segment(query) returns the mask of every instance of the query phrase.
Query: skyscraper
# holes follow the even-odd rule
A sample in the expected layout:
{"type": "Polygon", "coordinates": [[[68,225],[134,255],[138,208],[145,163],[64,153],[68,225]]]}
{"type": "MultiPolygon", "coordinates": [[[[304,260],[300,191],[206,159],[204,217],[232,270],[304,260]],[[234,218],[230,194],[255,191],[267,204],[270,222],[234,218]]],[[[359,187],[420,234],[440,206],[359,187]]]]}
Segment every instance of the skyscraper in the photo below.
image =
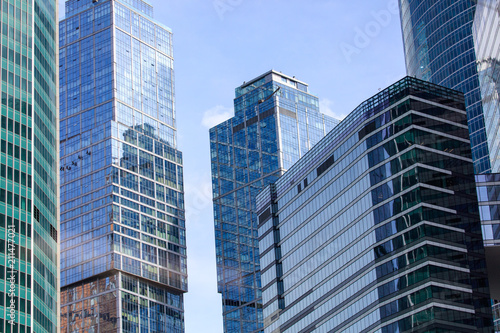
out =
{"type": "Polygon", "coordinates": [[[385,333],[408,332],[492,332],[492,317],[473,167],[463,94],[452,90],[407,76],[361,104],[279,179],[261,192],[257,198],[259,221],[259,241],[265,332],[370,332],[385,333]]]}
{"type": "MultiPolygon", "coordinates": [[[[486,66],[484,59],[476,63],[476,51],[474,46],[473,27],[476,11],[476,0],[400,0],[401,21],[405,51],[407,74],[430,82],[461,91],[465,94],[465,102],[467,109],[469,130],[475,169],[476,174],[492,172],[500,172],[500,146],[498,136],[498,129],[500,125],[500,116],[498,112],[498,98],[494,100],[482,100],[480,81],[478,75],[478,66],[480,71],[486,66]]],[[[475,41],[479,45],[486,45],[494,40],[487,41],[494,35],[485,35],[475,41]]],[[[494,1],[479,0],[482,2],[493,3],[494,1]]],[[[480,16],[475,20],[481,20],[480,16]]],[[[486,82],[483,77],[482,82],[486,82]]]]}
{"type": "Polygon", "coordinates": [[[496,331],[500,331],[500,302],[497,302],[497,304],[493,306],[493,314],[495,319],[494,326],[495,324],[495,329],[496,331]]]}
{"type": "MultiPolygon", "coordinates": [[[[489,144],[492,163],[492,172],[500,172],[497,166],[500,162],[500,135],[499,131],[500,125],[500,0],[478,0],[473,26],[473,33],[481,95],[487,135],[489,144]]],[[[496,304],[493,308],[496,331],[500,331],[500,304],[498,300],[500,296],[500,271],[499,267],[500,253],[500,224],[492,219],[499,206],[495,194],[498,183],[489,184],[485,188],[479,185],[485,185],[482,180],[487,182],[492,179],[498,179],[500,175],[477,176],[478,196],[482,195],[481,201],[488,206],[480,206],[483,226],[483,234],[485,241],[488,266],[492,296],[497,299],[496,304]],[[494,215],[488,214],[488,210],[494,215]],[[488,195],[485,196],[484,189],[488,195]],[[478,190],[483,189],[482,193],[478,190]]]]}
{"type": "Polygon", "coordinates": [[[255,196],[266,184],[273,182],[336,125],[337,121],[320,113],[318,98],[308,93],[308,85],[290,76],[272,70],[236,88],[234,104],[236,116],[210,129],[210,136],[215,229],[218,285],[218,292],[222,294],[224,325],[225,332],[258,332],[262,330],[263,321],[262,312],[260,272],[255,204],[255,196]]]}
{"type": "Polygon", "coordinates": [[[1,121],[0,184],[0,242],[2,261],[0,268],[0,279],[2,286],[0,296],[3,315],[0,320],[0,332],[57,332],[59,308],[59,258],[57,244],[59,225],[58,184],[58,135],[57,70],[58,66],[57,47],[57,0],[18,1],[6,0],[1,2],[1,70],[2,74],[1,95],[2,102],[1,121]]]}
{"type": "Polygon", "coordinates": [[[490,156],[493,172],[500,172],[500,97],[499,98],[500,90],[500,1],[496,0],[478,0],[472,29],[477,63],[478,75],[482,100],[483,113],[490,152],[490,156]]]}
{"type": "MultiPolygon", "coordinates": [[[[477,195],[479,203],[479,209],[482,226],[482,231],[485,248],[491,296],[493,300],[500,300],[500,267],[499,263],[500,257],[500,213],[499,209],[500,193],[500,174],[496,174],[490,174],[476,175],[476,181],[477,195]]],[[[500,304],[496,304],[493,309],[494,317],[496,314],[496,323],[497,331],[500,331],[500,318],[499,314],[500,304]]],[[[499,301],[493,301],[495,304],[499,301]]]]}
{"type": "MultiPolygon", "coordinates": [[[[464,92],[475,172],[477,174],[492,173],[500,173],[500,109],[499,86],[500,72],[498,62],[500,55],[500,49],[498,0],[460,0],[456,1],[442,0],[399,0],[407,70],[407,74],[464,92]]],[[[490,271],[495,270],[498,265],[498,259],[489,255],[496,249],[488,247],[487,253],[490,271]],[[492,267],[492,259],[497,261],[492,267]]],[[[486,245],[492,245],[489,232],[485,237],[486,245]]],[[[487,226],[490,222],[488,218],[483,224],[487,226]]],[[[490,280],[490,282],[498,281],[498,277],[490,280]]]]}
{"type": "Polygon", "coordinates": [[[177,149],[175,115],[172,40],[171,30],[153,19],[153,7],[142,0],[67,0],[66,5],[66,19],[60,23],[60,124],[61,160],[60,168],[61,186],[61,331],[116,332],[184,332],[183,295],[187,290],[187,280],[182,155],[177,149]]]}

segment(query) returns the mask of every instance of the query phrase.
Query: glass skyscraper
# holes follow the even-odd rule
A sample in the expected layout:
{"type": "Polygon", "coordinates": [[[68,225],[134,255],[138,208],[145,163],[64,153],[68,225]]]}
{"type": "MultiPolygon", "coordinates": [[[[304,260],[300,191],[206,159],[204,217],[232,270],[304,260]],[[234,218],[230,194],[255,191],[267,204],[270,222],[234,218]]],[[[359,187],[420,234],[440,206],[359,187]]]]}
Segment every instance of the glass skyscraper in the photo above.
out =
{"type": "Polygon", "coordinates": [[[58,66],[57,47],[57,1],[53,0],[5,0],[0,2],[1,28],[1,104],[0,199],[0,277],[1,284],[0,293],[0,332],[56,332],[59,318],[59,258],[57,245],[59,225],[59,206],[58,202],[59,184],[57,176],[58,168],[58,135],[57,70],[58,66]]]}
{"type": "Polygon", "coordinates": [[[495,320],[494,325],[495,323],[495,332],[500,331],[500,302],[497,303],[497,304],[493,306],[493,312],[495,320]]]}
{"type": "Polygon", "coordinates": [[[175,117],[172,36],[171,30],[154,20],[152,6],[141,0],[100,1],[90,0],[67,0],[66,5],[66,19],[60,23],[60,119],[61,237],[61,332],[184,332],[183,295],[187,290],[187,279],[182,154],[177,150],[175,117]]]}
{"type": "Polygon", "coordinates": [[[492,167],[492,172],[500,172],[500,97],[499,98],[500,90],[500,1],[496,0],[479,0],[477,3],[473,26],[473,34],[481,96],[487,136],[490,152],[492,167]]]}
{"type": "MultiPolygon", "coordinates": [[[[478,0],[473,27],[473,33],[477,64],[487,136],[490,147],[496,148],[490,150],[493,172],[500,172],[496,166],[500,163],[500,152],[496,147],[500,146],[500,35],[500,0],[478,0]]],[[[495,193],[498,187],[499,182],[493,182],[482,188],[482,192],[478,191],[478,195],[482,195],[482,200],[488,207],[482,215],[483,233],[485,241],[488,266],[490,278],[490,286],[493,298],[500,299],[500,223],[494,221],[496,212],[500,207],[495,193]],[[487,214],[488,210],[494,214],[487,214]],[[488,195],[484,196],[485,190],[488,195]]],[[[500,305],[499,301],[493,309],[496,330],[500,333],[500,305]]],[[[500,174],[488,176],[477,176],[478,186],[485,185],[482,180],[500,179],[500,174]]],[[[484,210],[486,206],[480,206],[484,210]]]]}
{"type": "Polygon", "coordinates": [[[498,209],[498,203],[500,200],[500,174],[485,174],[485,175],[476,175],[477,194],[480,206],[481,219],[483,223],[483,231],[485,246],[496,246],[500,247],[500,212],[498,209]]]}
{"type": "MultiPolygon", "coordinates": [[[[498,138],[498,128],[500,124],[500,116],[498,112],[498,99],[482,102],[480,82],[478,75],[478,67],[483,68],[486,64],[476,63],[476,53],[474,45],[473,28],[477,1],[469,0],[399,0],[406,62],[407,74],[437,84],[461,91],[465,94],[465,102],[467,109],[470,137],[475,170],[476,174],[492,172],[500,172],[500,146],[498,138]],[[487,106],[483,110],[483,104],[495,103],[496,107],[487,106]]],[[[484,35],[477,43],[487,43],[486,39],[494,37],[490,35],[484,35]]]]}
{"type": "Polygon", "coordinates": [[[407,76],[361,104],[279,179],[261,192],[257,199],[260,260],[265,332],[366,332],[387,333],[412,332],[492,332],[493,325],[483,243],[464,99],[462,93],[407,76]]]}
{"type": "MultiPolygon", "coordinates": [[[[408,75],[414,76],[464,92],[473,157],[476,174],[500,173],[500,106],[499,89],[500,69],[498,62],[500,56],[499,17],[499,0],[399,0],[407,71],[408,75]]],[[[486,238],[496,234],[485,233],[486,244],[491,246],[491,239],[486,238]]],[[[488,261],[495,258],[490,255],[493,248],[489,246],[487,250],[488,261]]],[[[498,259],[495,264],[490,270],[498,266],[498,259]]],[[[498,281],[498,277],[489,281],[498,281]]],[[[485,225],[491,223],[486,219],[485,225]]]]}
{"type": "Polygon", "coordinates": [[[224,325],[224,331],[228,333],[253,332],[261,332],[263,328],[259,256],[257,236],[257,224],[255,206],[255,196],[265,185],[276,180],[328,132],[339,122],[320,113],[318,98],[308,93],[308,85],[294,78],[272,70],[236,88],[234,104],[235,112],[234,117],[210,129],[210,136],[216,246],[218,292],[222,294],[224,325]]]}
{"type": "MultiPolygon", "coordinates": [[[[482,226],[482,231],[485,248],[491,296],[493,300],[500,300],[500,218],[500,174],[492,174],[476,175],[476,179],[477,195],[479,203],[479,209],[482,226]]],[[[500,331],[500,315],[498,317],[500,306],[497,301],[493,301],[497,303],[493,310],[496,321],[497,331],[500,331]]]]}

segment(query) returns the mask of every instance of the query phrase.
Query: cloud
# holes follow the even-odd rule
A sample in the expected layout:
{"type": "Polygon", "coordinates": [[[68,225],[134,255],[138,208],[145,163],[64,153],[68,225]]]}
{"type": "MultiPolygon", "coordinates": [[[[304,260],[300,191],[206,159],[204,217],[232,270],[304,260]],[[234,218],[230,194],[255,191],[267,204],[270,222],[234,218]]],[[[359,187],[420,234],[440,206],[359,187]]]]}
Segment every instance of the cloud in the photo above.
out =
{"type": "Polygon", "coordinates": [[[333,106],[334,102],[326,98],[324,98],[319,101],[319,106],[320,112],[324,114],[339,120],[343,120],[346,116],[345,114],[341,114],[334,111],[333,110],[333,106]]]}
{"type": "Polygon", "coordinates": [[[233,112],[232,109],[225,107],[221,105],[218,105],[204,112],[202,120],[202,125],[207,128],[211,128],[227,120],[233,116],[233,112]]]}

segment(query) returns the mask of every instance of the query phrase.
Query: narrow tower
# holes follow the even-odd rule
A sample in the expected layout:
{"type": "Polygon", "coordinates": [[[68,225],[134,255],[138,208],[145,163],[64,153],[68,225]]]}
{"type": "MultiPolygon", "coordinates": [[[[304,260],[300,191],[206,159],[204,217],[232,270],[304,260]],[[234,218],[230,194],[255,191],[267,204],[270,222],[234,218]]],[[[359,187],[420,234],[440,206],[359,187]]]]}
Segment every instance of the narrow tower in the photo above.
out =
{"type": "Polygon", "coordinates": [[[183,295],[187,290],[187,280],[182,155],[177,149],[174,98],[172,35],[171,30],[154,20],[152,6],[142,0],[124,0],[116,1],[68,0],[66,4],[66,19],[60,23],[60,32],[61,176],[61,331],[138,332],[184,332],[183,295]]]}
{"type": "Polygon", "coordinates": [[[58,37],[57,16],[57,0],[16,1],[6,0],[1,2],[1,71],[2,75],[1,90],[0,212],[0,242],[1,252],[0,280],[3,287],[0,292],[0,296],[3,315],[0,321],[0,332],[56,332],[58,327],[59,301],[59,259],[57,243],[59,226],[58,137],[58,94],[57,89],[58,71],[57,41],[58,37]]]}
{"type": "Polygon", "coordinates": [[[222,295],[224,326],[225,332],[260,332],[263,328],[260,269],[257,236],[257,220],[255,208],[255,197],[262,187],[278,178],[339,122],[320,113],[318,98],[308,92],[308,85],[294,78],[275,71],[270,71],[236,88],[234,104],[235,117],[218,125],[210,130],[213,193],[218,283],[218,290],[222,295]]]}

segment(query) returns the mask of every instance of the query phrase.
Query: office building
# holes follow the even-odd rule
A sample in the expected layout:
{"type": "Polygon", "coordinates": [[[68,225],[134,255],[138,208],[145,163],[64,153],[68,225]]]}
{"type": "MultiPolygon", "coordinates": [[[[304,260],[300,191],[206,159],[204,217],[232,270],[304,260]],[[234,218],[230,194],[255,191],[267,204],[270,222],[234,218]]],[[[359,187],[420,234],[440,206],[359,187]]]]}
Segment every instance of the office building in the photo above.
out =
{"type": "Polygon", "coordinates": [[[58,184],[58,135],[57,70],[58,66],[57,47],[58,30],[57,23],[57,0],[16,1],[6,0],[0,3],[1,27],[1,103],[0,200],[0,240],[2,264],[0,268],[0,279],[2,287],[0,293],[2,315],[0,321],[0,332],[56,332],[59,318],[59,258],[57,245],[59,225],[58,184]]]}
{"type": "Polygon", "coordinates": [[[495,319],[494,325],[495,329],[495,332],[500,331],[500,302],[496,302],[496,303],[493,307],[493,315],[495,319]]]}
{"type": "Polygon", "coordinates": [[[361,104],[279,179],[261,192],[257,198],[261,276],[265,332],[440,332],[492,332],[493,324],[473,166],[463,94],[452,90],[407,76],[361,104]]]}
{"type": "Polygon", "coordinates": [[[263,323],[262,313],[260,273],[255,204],[255,197],[265,184],[273,182],[336,125],[337,121],[320,113],[318,98],[309,93],[307,84],[287,75],[272,70],[236,88],[234,104],[235,116],[209,130],[210,134],[217,268],[218,292],[222,294],[224,325],[224,332],[261,332],[263,323]]]}
{"type": "Polygon", "coordinates": [[[500,247],[500,211],[498,211],[498,202],[500,202],[500,174],[487,174],[483,175],[476,175],[477,194],[480,207],[480,214],[483,227],[484,243],[486,247],[500,247]]]}
{"type": "MultiPolygon", "coordinates": [[[[476,183],[477,195],[479,203],[479,210],[481,219],[483,239],[484,241],[487,264],[491,295],[493,299],[500,299],[500,265],[499,267],[500,250],[500,174],[485,174],[483,175],[476,175],[476,183]]],[[[498,316],[500,303],[493,308],[494,317],[496,315],[497,330],[500,331],[500,316],[498,316]]]]}
{"type": "MultiPolygon", "coordinates": [[[[473,25],[473,34],[481,96],[487,136],[490,148],[490,152],[492,164],[492,170],[499,172],[496,166],[500,161],[500,137],[499,133],[500,123],[500,13],[500,0],[478,0],[473,25]]],[[[500,175],[476,176],[478,190],[478,196],[480,203],[488,206],[480,206],[480,210],[483,227],[483,235],[485,242],[491,294],[493,298],[500,299],[500,270],[498,270],[500,257],[500,234],[498,223],[492,222],[492,217],[487,211],[495,213],[498,208],[498,201],[494,194],[499,183],[494,182],[500,175]],[[491,181],[487,187],[482,181],[491,181]]],[[[500,318],[498,314],[499,304],[493,310],[496,321],[496,330],[500,332],[500,318]]]]}
{"type": "Polygon", "coordinates": [[[60,24],[60,117],[61,237],[61,332],[184,332],[183,295],[187,290],[187,280],[182,155],[177,148],[174,97],[172,31],[153,19],[153,7],[142,0],[97,1],[89,0],[67,0],[66,17],[60,24]]]}
{"type": "MultiPolygon", "coordinates": [[[[476,174],[494,172],[500,172],[500,145],[497,130],[500,125],[500,121],[498,97],[489,100],[487,91],[491,89],[489,80],[484,77],[487,73],[484,68],[488,67],[487,54],[493,51],[499,52],[487,47],[493,35],[476,36],[474,41],[473,24],[476,19],[476,33],[489,29],[479,22],[485,17],[480,13],[476,16],[476,3],[491,4],[496,1],[482,0],[477,1],[465,0],[450,1],[446,0],[400,0],[401,21],[405,51],[407,74],[437,84],[463,92],[468,115],[468,123],[473,157],[476,174]],[[482,50],[475,50],[475,42],[482,50]],[[487,93],[482,101],[482,90],[487,93]],[[478,77],[478,70],[483,73],[478,77]]],[[[489,26],[489,20],[484,21],[489,26]]]]}
{"type": "MultiPolygon", "coordinates": [[[[500,128],[500,111],[499,88],[500,71],[498,61],[500,55],[499,18],[499,1],[495,0],[459,1],[401,0],[400,5],[402,26],[408,75],[414,76],[464,92],[469,120],[469,129],[476,174],[500,172],[500,139],[498,128],[500,128]]],[[[493,248],[487,248],[487,254],[491,273],[498,265],[490,255],[493,248]]],[[[500,279],[496,278],[490,278],[491,283],[500,279]]],[[[492,240],[485,239],[487,244],[492,240]]]]}
{"type": "Polygon", "coordinates": [[[500,127],[500,22],[500,1],[496,0],[479,0],[477,3],[473,26],[472,28],[477,65],[479,84],[482,100],[483,114],[490,153],[491,164],[493,172],[500,172],[500,134],[498,130],[500,127]]]}

